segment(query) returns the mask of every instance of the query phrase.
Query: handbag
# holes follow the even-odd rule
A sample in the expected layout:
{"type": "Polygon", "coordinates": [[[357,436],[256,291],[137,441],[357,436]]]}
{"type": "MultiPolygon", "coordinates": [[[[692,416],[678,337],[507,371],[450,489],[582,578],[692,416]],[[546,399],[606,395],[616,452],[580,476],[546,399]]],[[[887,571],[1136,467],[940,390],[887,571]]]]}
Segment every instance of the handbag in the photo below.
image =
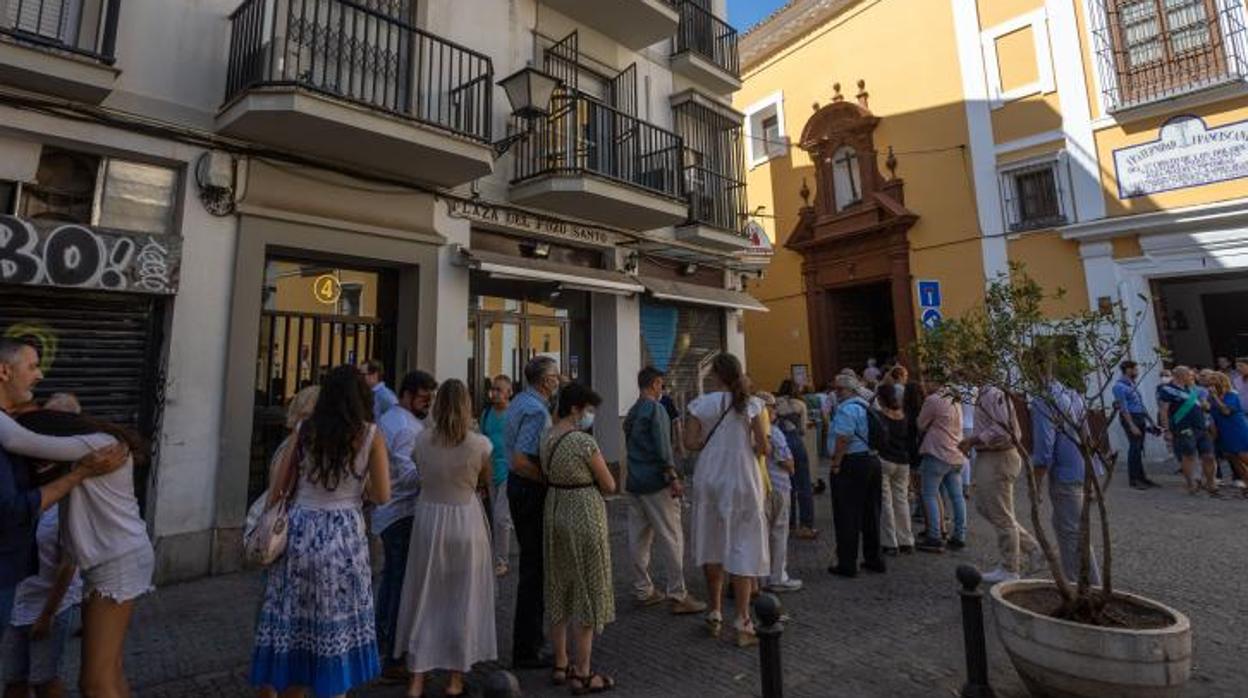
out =
{"type": "Polygon", "coordinates": [[[293,437],[294,443],[285,449],[285,469],[280,479],[280,484],[271,486],[249,508],[243,538],[244,559],[249,563],[264,566],[270,566],[283,555],[287,548],[289,521],[289,508],[297,488],[299,465],[302,458],[302,442],[297,432],[293,437]],[[273,487],[277,487],[275,497],[273,487]]]}

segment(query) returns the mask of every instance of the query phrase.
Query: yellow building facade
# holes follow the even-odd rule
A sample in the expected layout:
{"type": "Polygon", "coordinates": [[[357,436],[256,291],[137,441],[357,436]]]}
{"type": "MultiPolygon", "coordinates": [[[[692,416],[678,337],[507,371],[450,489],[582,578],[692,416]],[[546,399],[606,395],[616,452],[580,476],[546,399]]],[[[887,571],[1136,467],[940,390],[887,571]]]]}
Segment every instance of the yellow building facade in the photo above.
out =
{"type": "Polygon", "coordinates": [[[1164,346],[1182,363],[1213,366],[1216,357],[1248,356],[1248,313],[1234,311],[1248,300],[1248,15],[1239,0],[793,0],[742,39],[743,82],[735,105],[746,114],[749,211],[776,244],[776,258],[751,290],[772,312],[747,317],[746,340],[750,373],[764,386],[794,375],[821,382],[844,366],[863,371],[866,359],[905,355],[907,334],[979,303],[986,282],[1019,261],[1048,288],[1067,292],[1048,309],[1056,315],[1121,300],[1140,321],[1133,352],[1147,362],[1164,346]],[[874,258],[891,259],[891,295],[871,277],[874,258]],[[893,314],[896,331],[872,317],[893,314]]]}

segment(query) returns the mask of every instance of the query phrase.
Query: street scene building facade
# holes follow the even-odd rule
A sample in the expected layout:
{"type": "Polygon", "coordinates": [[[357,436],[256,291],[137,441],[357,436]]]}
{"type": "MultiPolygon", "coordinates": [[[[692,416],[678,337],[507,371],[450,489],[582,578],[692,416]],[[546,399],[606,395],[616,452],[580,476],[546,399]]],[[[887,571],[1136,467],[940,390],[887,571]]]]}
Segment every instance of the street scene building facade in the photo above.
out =
{"type": "Polygon", "coordinates": [[[161,2],[154,0],[0,0],[0,332],[37,341],[48,377],[40,394],[73,388],[89,412],[138,427],[156,446],[151,470],[138,476],[161,582],[238,569],[241,530],[248,504],[265,488],[269,455],[281,437],[287,400],[333,365],[379,359],[391,384],[411,368],[467,381],[479,401],[494,374],[518,379],[527,358],[551,355],[571,380],[591,382],[606,400],[595,433],[611,463],[622,458],[621,418],[635,397],[634,375],[647,362],[666,370],[678,402],[698,392],[708,358],[724,350],[744,355],[744,313],[767,309],[742,291],[769,258],[769,243],[744,228],[744,122],[730,98],[740,86],[737,32],[725,22],[723,0],[626,0],[600,11],[579,0],[360,0],[161,2]],[[521,89],[551,78],[543,98],[521,89]]]}
{"type": "MultiPolygon", "coordinates": [[[[735,99],[746,118],[749,212],[775,242],[776,256],[766,276],[749,287],[773,312],[747,316],[747,353],[753,375],[767,385],[794,374],[822,382],[844,366],[861,370],[869,357],[905,356],[906,340],[928,323],[960,313],[981,299],[984,284],[1020,261],[1046,288],[1067,292],[1047,309],[1055,315],[1121,302],[1142,321],[1132,349],[1137,361],[1152,363],[1160,346],[1178,363],[1212,366],[1216,358],[1248,355],[1248,321],[1237,311],[1248,293],[1243,216],[1248,204],[1242,129],[1248,97],[1245,81],[1245,7],[1236,0],[954,0],[915,4],[797,0],[779,10],[741,39],[744,86],[735,99]],[[770,351],[772,336],[792,339],[789,352],[770,351]]],[[[1141,392],[1152,395],[1157,373],[1142,377],[1141,392]]]]}

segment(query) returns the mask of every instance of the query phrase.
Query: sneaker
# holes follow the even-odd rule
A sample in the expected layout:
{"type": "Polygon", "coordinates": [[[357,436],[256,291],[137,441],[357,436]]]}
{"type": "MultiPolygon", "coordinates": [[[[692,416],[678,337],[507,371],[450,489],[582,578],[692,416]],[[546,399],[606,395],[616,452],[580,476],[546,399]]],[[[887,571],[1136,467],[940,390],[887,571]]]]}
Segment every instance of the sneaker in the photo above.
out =
{"type": "Polygon", "coordinates": [[[984,584],[994,584],[1011,581],[1016,581],[1020,579],[1020,575],[1016,573],[1006,570],[1003,568],[999,567],[982,575],[982,580],[984,584]]]}
{"type": "Polygon", "coordinates": [[[1234,482],[1235,487],[1242,490],[1248,489],[1248,485],[1245,481],[1237,478],[1234,482]]]}
{"type": "Polygon", "coordinates": [[[636,605],[643,607],[648,607],[658,605],[666,600],[666,596],[662,593],[656,590],[652,590],[647,596],[636,598],[636,605]]]}
{"type": "Polygon", "coordinates": [[[948,541],[947,545],[950,550],[961,550],[967,547],[966,542],[960,539],[950,538],[948,541]]]}
{"type": "Polygon", "coordinates": [[[916,549],[923,552],[937,553],[941,553],[945,552],[945,547],[942,541],[938,539],[923,539],[915,545],[916,549]]]}
{"type": "Polygon", "coordinates": [[[697,613],[701,613],[707,609],[707,604],[696,599],[691,596],[686,595],[683,599],[673,601],[670,608],[671,613],[675,615],[684,615],[697,613]]]}
{"type": "Polygon", "coordinates": [[[800,591],[803,587],[803,581],[796,579],[790,578],[781,582],[770,584],[765,588],[772,593],[783,593],[800,591]]]}

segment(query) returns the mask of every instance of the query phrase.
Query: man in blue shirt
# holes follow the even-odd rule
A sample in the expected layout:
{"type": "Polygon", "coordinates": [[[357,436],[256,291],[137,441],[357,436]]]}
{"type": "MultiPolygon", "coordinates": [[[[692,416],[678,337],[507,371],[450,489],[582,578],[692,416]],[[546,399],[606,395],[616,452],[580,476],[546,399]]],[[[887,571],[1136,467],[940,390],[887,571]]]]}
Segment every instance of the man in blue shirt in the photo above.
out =
{"type": "Polygon", "coordinates": [[[628,547],[634,574],[634,596],[639,605],[648,606],[669,602],[673,614],[690,614],[706,610],[706,604],[688,595],[683,570],[684,543],[680,499],[685,490],[675,465],[672,434],[672,419],[661,401],[665,382],[664,373],[647,365],[638,375],[639,396],[623,422],[627,454],[627,473],[626,488],[630,505],[628,516],[628,547]],[[664,592],[656,589],[649,571],[652,546],[657,543],[666,581],[664,592]]]}
{"type": "Polygon", "coordinates": [[[1129,483],[1132,488],[1143,489],[1160,486],[1147,477],[1143,463],[1143,454],[1146,434],[1150,426],[1151,420],[1138,390],[1137,383],[1139,368],[1136,362],[1128,360],[1121,364],[1121,376],[1113,387],[1113,395],[1119,409],[1120,421],[1129,441],[1128,458],[1129,483]]]}
{"type": "MultiPolygon", "coordinates": [[[[1083,400],[1078,393],[1052,379],[1047,395],[1034,397],[1030,406],[1033,439],[1032,462],[1038,484],[1048,477],[1052,510],[1051,519],[1057,540],[1063,574],[1067,580],[1077,580],[1080,570],[1080,526],[1084,495],[1085,466],[1075,429],[1087,434],[1086,409],[1083,400]]],[[[1094,550],[1090,557],[1090,578],[1092,585],[1100,584],[1099,568],[1094,550]]]]}
{"type": "Polygon", "coordinates": [[[1205,487],[1211,496],[1217,496],[1218,491],[1215,482],[1216,467],[1213,444],[1208,432],[1207,420],[1199,392],[1195,387],[1195,373],[1189,367],[1179,366],[1172,371],[1172,381],[1159,386],[1157,392],[1159,407],[1158,420],[1167,440],[1172,445],[1176,458],[1180,459],[1181,469],[1190,493],[1200,489],[1193,478],[1198,456],[1201,461],[1205,487]]]}
{"type": "Polygon", "coordinates": [[[544,601],[543,528],[546,486],[540,463],[541,437],[551,424],[550,401],[561,384],[557,361],[548,356],[537,356],[527,363],[524,370],[526,388],[508,406],[504,445],[511,463],[507,491],[512,520],[520,550],[515,617],[513,628],[513,666],[522,669],[550,666],[550,656],[543,654],[545,613],[544,601]]]}
{"type": "Polygon", "coordinates": [[[393,391],[386,386],[384,380],[384,366],[381,361],[373,359],[365,362],[361,368],[366,382],[372,391],[374,398],[374,421],[379,423],[382,416],[399,402],[398,398],[393,391]]]}
{"type": "Polygon", "coordinates": [[[409,678],[400,658],[395,658],[392,651],[401,599],[416,501],[420,491],[421,478],[413,459],[415,440],[425,428],[425,420],[437,385],[436,380],[425,371],[412,371],[403,378],[397,404],[378,418],[378,426],[386,442],[390,465],[391,499],[376,508],[372,516],[372,530],[381,537],[384,553],[384,565],[378,590],[376,609],[376,625],[378,644],[386,666],[383,676],[389,680],[405,680],[409,678]]]}
{"type": "Polygon", "coordinates": [[[857,576],[860,544],[864,561],[863,567],[870,571],[881,573],[886,571],[880,543],[880,520],[882,500],[882,469],[877,456],[869,447],[869,405],[859,394],[860,382],[852,375],[842,373],[835,378],[837,405],[829,435],[828,449],[832,456],[831,475],[830,479],[836,542],[836,562],[827,569],[830,573],[845,577],[857,576]]]}
{"type": "MultiPolygon", "coordinates": [[[[78,461],[69,473],[42,487],[35,487],[31,481],[30,472],[23,461],[0,446],[0,628],[8,628],[16,587],[21,580],[37,571],[35,537],[40,514],[64,497],[87,478],[112,472],[124,463],[129,454],[124,445],[117,444],[85,455],[78,461]]],[[[7,413],[19,406],[33,401],[33,387],[43,378],[38,353],[33,347],[13,339],[0,338],[0,409],[7,413]]],[[[16,426],[9,420],[7,427],[16,426]]],[[[64,439],[74,443],[78,439],[64,439]]]]}

